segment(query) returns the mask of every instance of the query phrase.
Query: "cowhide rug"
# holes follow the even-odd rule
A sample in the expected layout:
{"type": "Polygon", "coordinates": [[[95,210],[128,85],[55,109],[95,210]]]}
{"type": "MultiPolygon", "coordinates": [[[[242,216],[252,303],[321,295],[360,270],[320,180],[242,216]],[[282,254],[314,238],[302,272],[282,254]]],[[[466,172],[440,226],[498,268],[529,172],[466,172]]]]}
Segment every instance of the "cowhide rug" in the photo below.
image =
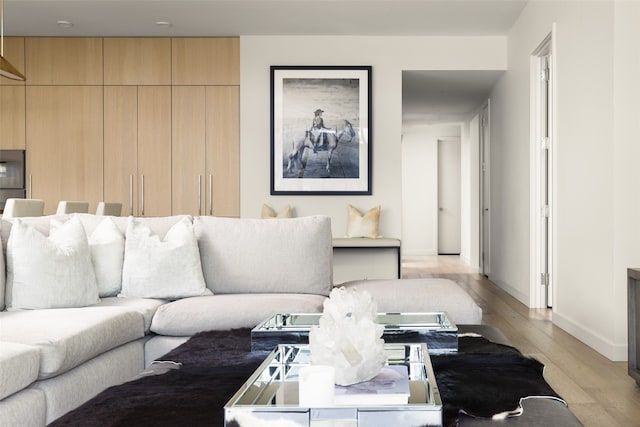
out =
{"type": "MultiPolygon", "coordinates": [[[[107,389],[89,401],[50,424],[51,427],[76,426],[91,427],[144,426],[224,426],[223,407],[270,352],[250,352],[250,329],[239,329],[230,331],[214,331],[199,333],[160,359],[173,362],[163,374],[147,375],[107,389]]],[[[459,337],[459,352],[455,354],[431,356],[437,383],[443,400],[443,426],[456,426],[460,412],[479,417],[492,417],[497,414],[519,414],[520,399],[530,396],[543,396],[560,399],[542,377],[543,364],[522,355],[514,348],[492,343],[482,337],[459,337]]]]}

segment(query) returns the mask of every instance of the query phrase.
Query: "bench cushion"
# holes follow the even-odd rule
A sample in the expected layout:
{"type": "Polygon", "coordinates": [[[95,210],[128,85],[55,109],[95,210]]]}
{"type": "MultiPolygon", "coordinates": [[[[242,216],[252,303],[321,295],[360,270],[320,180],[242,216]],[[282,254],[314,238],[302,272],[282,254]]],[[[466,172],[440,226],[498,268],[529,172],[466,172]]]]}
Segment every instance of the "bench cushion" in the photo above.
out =
{"type": "Polygon", "coordinates": [[[457,324],[480,324],[482,320],[482,310],[466,292],[454,281],[441,278],[421,278],[417,279],[371,280],[360,280],[347,282],[340,285],[349,288],[355,288],[369,292],[377,303],[379,312],[434,312],[445,311],[453,322],[457,324]]]}
{"type": "Polygon", "coordinates": [[[30,345],[38,348],[41,356],[40,368],[38,379],[43,379],[53,377],[69,370],[94,357],[114,348],[144,336],[144,323],[143,316],[135,310],[113,307],[84,307],[82,308],[35,310],[0,313],[0,340],[30,345]]]}

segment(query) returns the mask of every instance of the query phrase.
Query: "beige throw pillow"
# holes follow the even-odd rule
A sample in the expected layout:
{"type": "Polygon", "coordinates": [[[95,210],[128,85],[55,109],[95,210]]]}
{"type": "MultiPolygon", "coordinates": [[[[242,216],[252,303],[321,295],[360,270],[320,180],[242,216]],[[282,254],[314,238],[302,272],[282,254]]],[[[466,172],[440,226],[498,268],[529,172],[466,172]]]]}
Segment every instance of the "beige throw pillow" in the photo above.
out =
{"type": "Polygon", "coordinates": [[[292,218],[292,209],[290,205],[285,205],[281,210],[281,211],[276,213],[274,209],[267,205],[263,203],[261,215],[262,219],[281,218],[292,218]]]}
{"type": "Polygon", "coordinates": [[[347,237],[353,238],[356,237],[380,238],[379,229],[380,205],[371,209],[365,214],[363,214],[357,209],[351,205],[348,205],[348,220],[347,237]]]}

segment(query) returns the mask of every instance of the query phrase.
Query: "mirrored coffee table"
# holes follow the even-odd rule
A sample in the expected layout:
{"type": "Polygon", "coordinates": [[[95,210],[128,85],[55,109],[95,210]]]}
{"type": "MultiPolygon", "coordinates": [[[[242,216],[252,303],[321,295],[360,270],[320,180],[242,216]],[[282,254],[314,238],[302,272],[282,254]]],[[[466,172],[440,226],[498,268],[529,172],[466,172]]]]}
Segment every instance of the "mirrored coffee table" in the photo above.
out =
{"type": "Polygon", "coordinates": [[[426,343],[411,343],[409,344],[385,344],[385,351],[390,365],[405,365],[408,369],[410,389],[410,396],[407,404],[380,404],[350,406],[333,404],[326,407],[300,407],[298,396],[298,373],[301,368],[309,365],[310,354],[308,345],[281,344],[276,347],[262,364],[237,392],[225,406],[225,426],[251,427],[268,422],[273,423],[267,425],[311,427],[370,427],[407,426],[442,426],[442,403],[433,372],[426,343]]]}
{"type": "MultiPolygon", "coordinates": [[[[384,325],[383,340],[387,343],[427,343],[429,352],[433,354],[458,351],[458,328],[448,317],[446,312],[432,312],[430,313],[379,313],[376,319],[377,323],[384,325]]],[[[321,313],[295,313],[293,314],[277,314],[267,319],[255,327],[251,332],[252,351],[261,350],[272,350],[279,344],[307,344],[310,329],[318,325],[321,313]]]]}

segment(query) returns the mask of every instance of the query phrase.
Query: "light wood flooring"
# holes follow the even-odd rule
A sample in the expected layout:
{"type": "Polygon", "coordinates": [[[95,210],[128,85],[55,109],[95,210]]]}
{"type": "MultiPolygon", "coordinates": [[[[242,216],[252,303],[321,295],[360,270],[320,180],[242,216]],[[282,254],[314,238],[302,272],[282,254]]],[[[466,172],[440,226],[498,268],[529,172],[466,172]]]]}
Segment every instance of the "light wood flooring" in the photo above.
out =
{"type": "Polygon", "coordinates": [[[456,256],[435,256],[424,259],[403,259],[403,278],[442,277],[454,280],[466,290],[483,310],[483,323],[497,327],[503,332],[515,347],[525,354],[536,358],[545,365],[545,377],[550,385],[568,402],[571,410],[585,426],[611,427],[616,426],[640,426],[640,388],[627,374],[627,362],[612,362],[551,323],[551,310],[529,308],[499,288],[475,270],[467,266],[456,256]]]}

